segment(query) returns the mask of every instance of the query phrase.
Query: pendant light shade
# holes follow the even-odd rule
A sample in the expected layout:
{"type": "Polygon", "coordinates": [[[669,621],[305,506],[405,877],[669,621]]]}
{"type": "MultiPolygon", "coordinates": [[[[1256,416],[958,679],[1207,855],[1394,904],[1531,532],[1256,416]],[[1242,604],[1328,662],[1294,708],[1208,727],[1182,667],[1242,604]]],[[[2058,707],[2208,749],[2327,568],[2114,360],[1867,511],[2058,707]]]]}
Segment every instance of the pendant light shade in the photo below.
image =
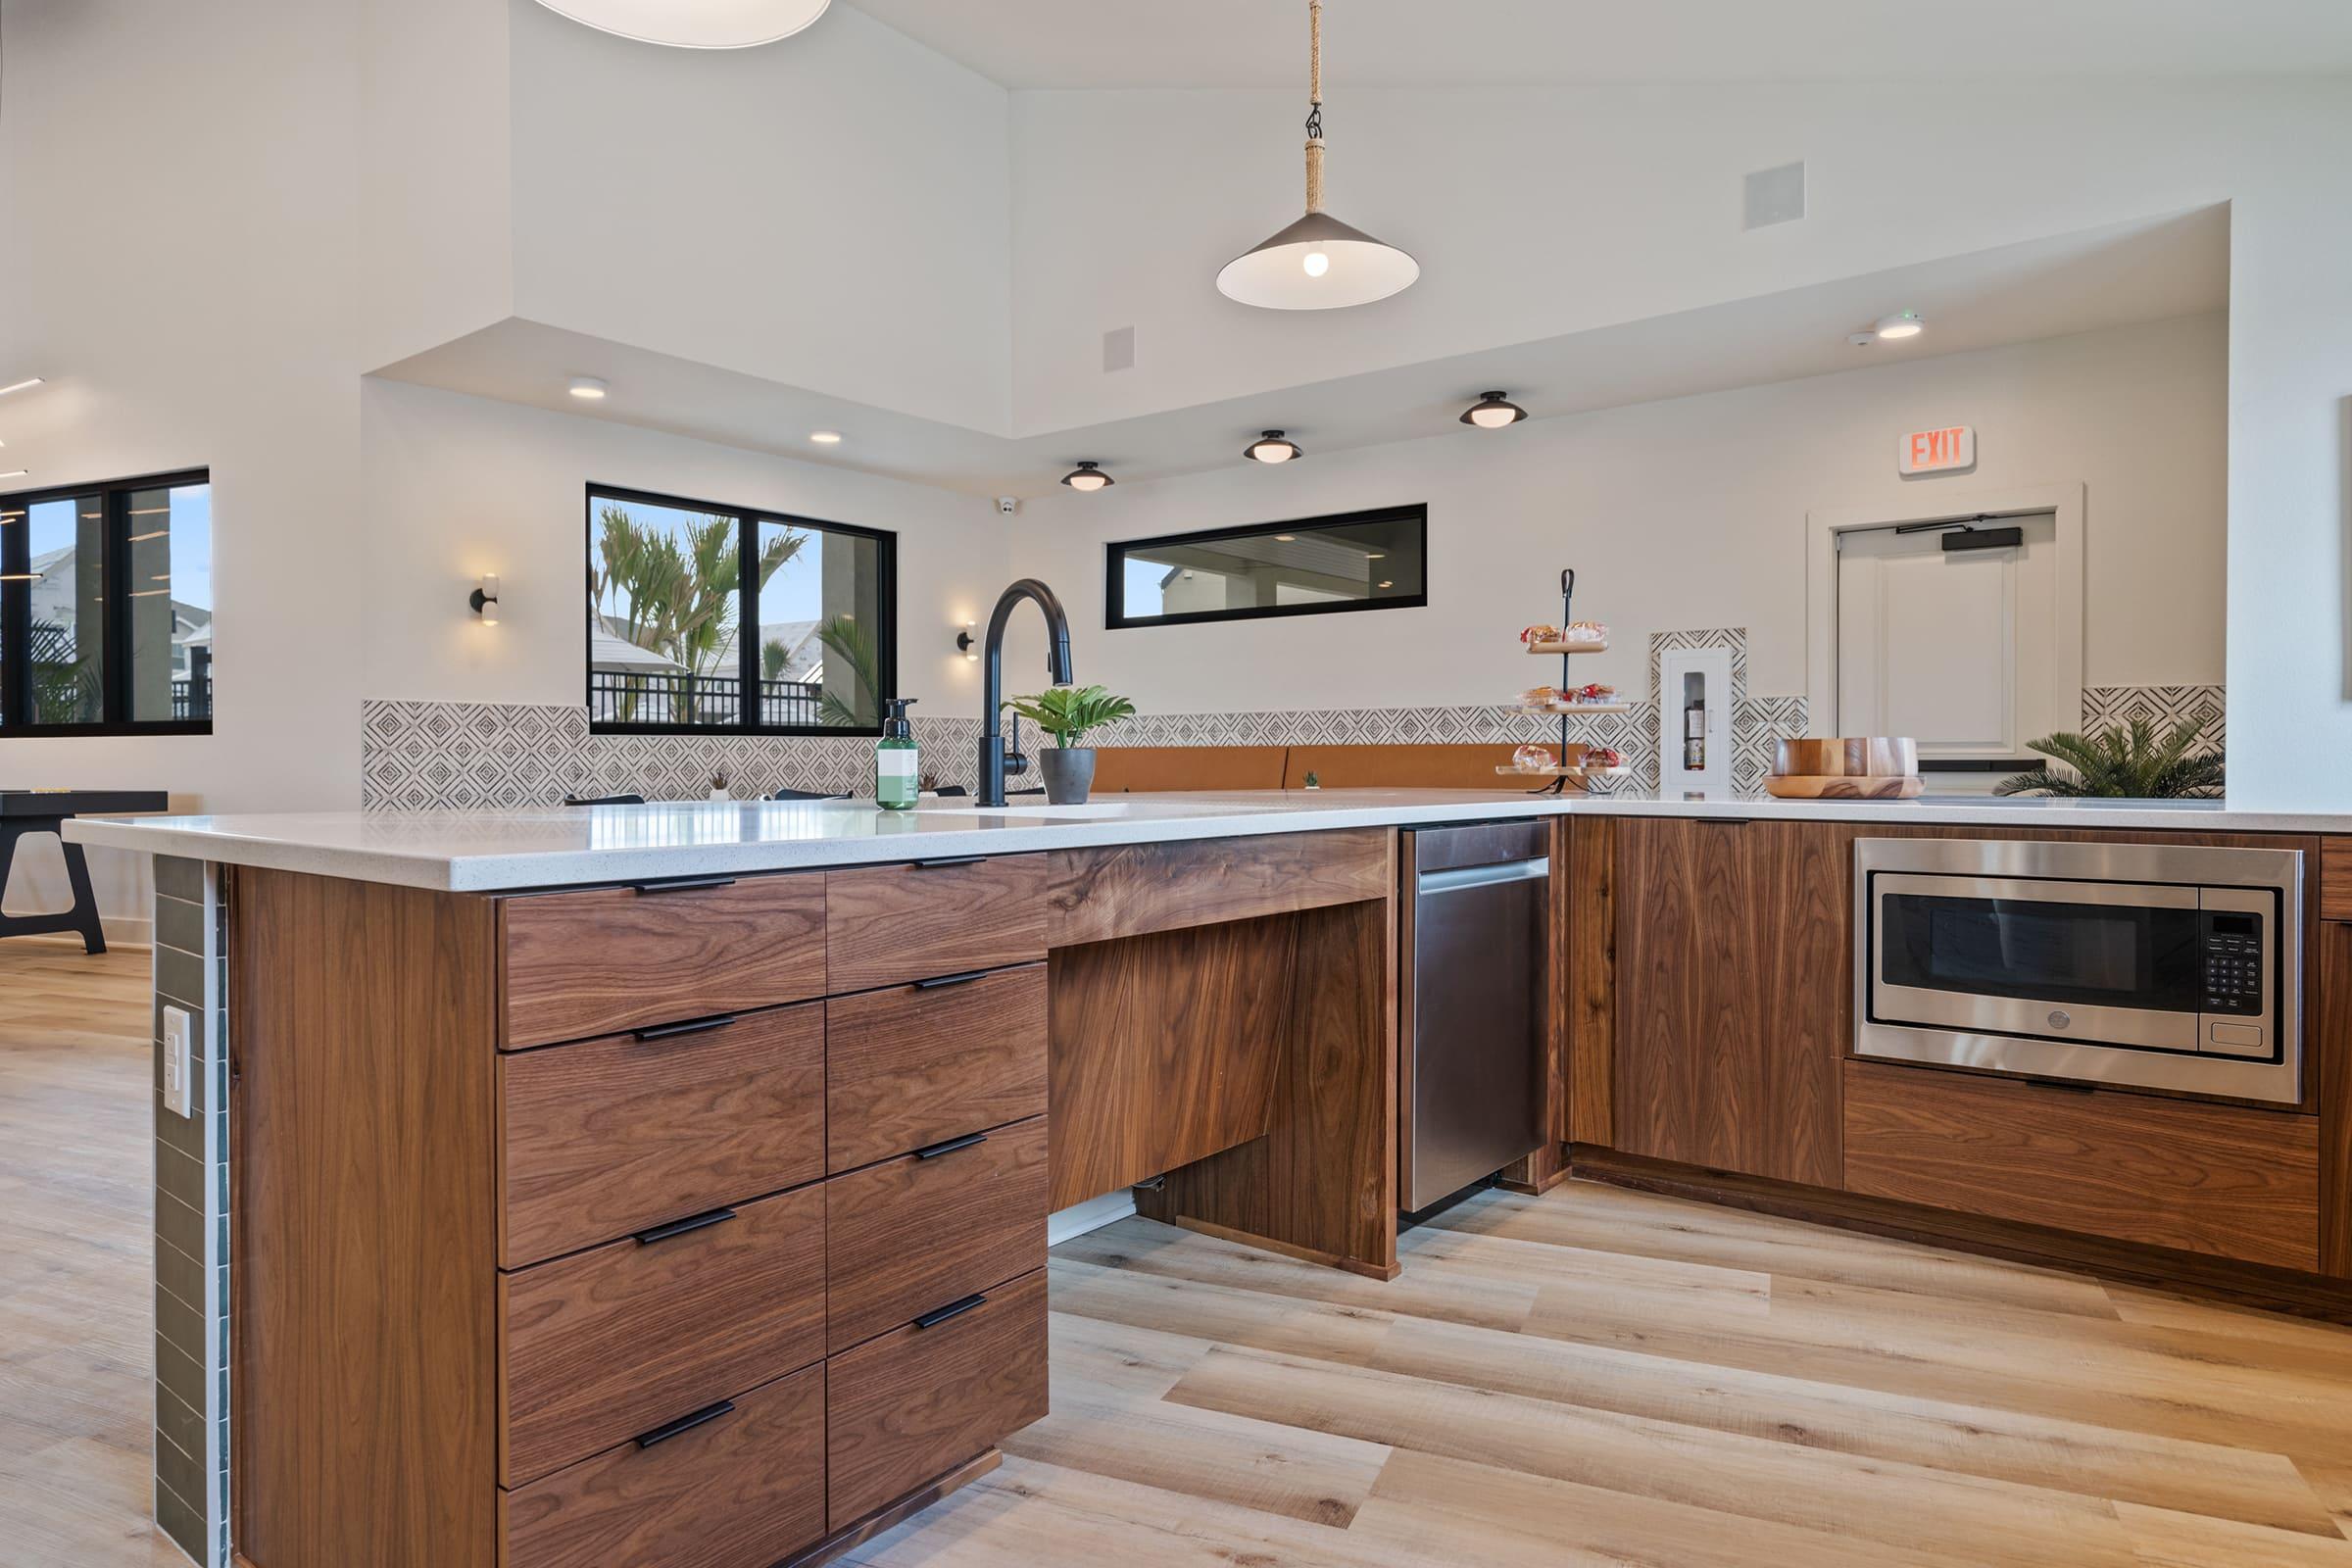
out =
{"type": "Polygon", "coordinates": [[[1288,440],[1281,429],[1270,429],[1262,432],[1258,440],[1246,447],[1244,456],[1255,462],[1266,464],[1279,464],[1291,461],[1303,455],[1302,450],[1295,443],[1288,440]]]}
{"type": "Polygon", "coordinates": [[[638,41],[685,48],[735,49],[769,43],[802,31],[825,14],[831,0],[540,0],[548,9],[588,26],[638,41]]]}
{"type": "Polygon", "coordinates": [[[1370,303],[1401,291],[1417,279],[1420,270],[1415,258],[1325,214],[1320,43],[1322,0],[1310,0],[1310,111],[1306,123],[1306,215],[1223,267],[1216,279],[1220,292],[1240,303],[1265,309],[1313,310],[1344,308],[1370,303]]]}
{"type": "Polygon", "coordinates": [[[1060,483],[1083,493],[1092,493],[1111,486],[1115,481],[1105,472],[1102,471],[1098,460],[1079,461],[1075,469],[1061,478],[1060,483]]]}
{"type": "Polygon", "coordinates": [[[1506,400],[1503,391],[1496,390],[1484,393],[1480,401],[1460,416],[1460,422],[1484,428],[1501,428],[1529,417],[1525,410],[1506,400]]]}

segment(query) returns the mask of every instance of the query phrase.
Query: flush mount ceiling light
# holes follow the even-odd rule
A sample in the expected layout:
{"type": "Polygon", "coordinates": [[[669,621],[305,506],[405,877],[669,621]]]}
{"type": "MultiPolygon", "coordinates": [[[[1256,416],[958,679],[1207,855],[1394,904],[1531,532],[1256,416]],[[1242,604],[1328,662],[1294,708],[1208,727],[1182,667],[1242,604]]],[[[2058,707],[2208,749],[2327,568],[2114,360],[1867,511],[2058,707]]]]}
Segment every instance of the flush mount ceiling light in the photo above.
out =
{"type": "Polygon", "coordinates": [[[638,41],[683,48],[735,49],[767,44],[802,31],[825,14],[830,0],[540,0],[548,9],[592,28],[638,41]]]}
{"type": "Polygon", "coordinates": [[[1925,328],[1924,317],[1918,311],[1903,311],[1880,318],[1869,330],[1852,334],[1848,341],[1856,346],[1865,347],[1884,341],[1900,341],[1921,335],[1925,328]]]}
{"type": "Polygon", "coordinates": [[[1244,457],[1262,464],[1282,464],[1304,455],[1299,447],[1286,438],[1285,432],[1279,429],[1262,431],[1261,437],[1245,448],[1244,457]]]}
{"type": "Polygon", "coordinates": [[[1081,492],[1091,493],[1109,487],[1115,482],[1110,475],[1101,470],[1099,460],[1080,461],[1072,471],[1061,478],[1060,483],[1081,492]]]}
{"type": "Polygon", "coordinates": [[[815,444],[829,446],[842,444],[844,438],[841,432],[827,429],[810,432],[809,440],[815,444]]]}
{"type": "Polygon", "coordinates": [[[568,389],[571,396],[584,401],[603,401],[609,394],[609,385],[604,379],[590,376],[574,376],[569,380],[568,389]]]}
{"type": "Polygon", "coordinates": [[[1507,401],[1501,390],[1484,392],[1480,401],[1460,416],[1460,422],[1490,429],[1504,427],[1528,418],[1525,409],[1507,401]]]}
{"type": "Polygon", "coordinates": [[[1216,278],[1219,291],[1238,302],[1266,309],[1314,310],[1342,308],[1370,303],[1401,291],[1416,280],[1421,270],[1412,256],[1330,217],[1323,211],[1324,168],[1320,47],[1322,0],[1310,0],[1310,112],[1306,122],[1306,215],[1225,266],[1216,278]]]}

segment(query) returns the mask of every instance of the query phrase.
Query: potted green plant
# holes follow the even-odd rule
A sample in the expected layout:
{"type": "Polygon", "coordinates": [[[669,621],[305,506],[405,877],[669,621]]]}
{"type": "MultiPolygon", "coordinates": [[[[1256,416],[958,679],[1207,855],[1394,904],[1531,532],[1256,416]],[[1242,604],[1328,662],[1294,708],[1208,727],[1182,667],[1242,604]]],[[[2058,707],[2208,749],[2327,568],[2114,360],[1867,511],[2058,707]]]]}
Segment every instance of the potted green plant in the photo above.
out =
{"type": "Polygon", "coordinates": [[[2057,760],[2008,777],[1995,786],[1995,794],[2086,798],[2155,799],[2220,796],[2225,784],[2225,758],[2220,751],[2192,755],[2198,728],[2194,720],[2183,720],[2159,737],[2151,720],[2137,717],[2127,726],[2107,728],[2088,735],[2064,731],[2029,743],[2032,749],[2057,760]]]}
{"type": "Polygon", "coordinates": [[[1054,687],[1034,695],[1009,698],[1003,705],[1019,716],[1028,718],[1054,739],[1054,746],[1040,749],[1039,764],[1050,804],[1082,804],[1088,799],[1095,771],[1095,751],[1077,744],[1088,731],[1136,714],[1136,705],[1097,684],[1084,687],[1054,687]]]}

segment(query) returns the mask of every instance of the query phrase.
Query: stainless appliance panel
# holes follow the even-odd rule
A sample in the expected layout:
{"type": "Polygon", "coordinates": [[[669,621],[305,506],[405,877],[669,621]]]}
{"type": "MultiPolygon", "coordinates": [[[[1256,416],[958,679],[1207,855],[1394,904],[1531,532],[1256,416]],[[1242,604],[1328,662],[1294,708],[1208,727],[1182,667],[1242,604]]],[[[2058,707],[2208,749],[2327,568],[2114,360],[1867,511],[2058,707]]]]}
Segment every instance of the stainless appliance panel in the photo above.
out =
{"type": "Polygon", "coordinates": [[[2087,845],[2027,840],[1858,840],[1854,870],[1854,1052],[1861,1056],[2124,1086],[2151,1087],[2292,1104],[2302,1100],[2302,852],[2160,845],[2087,845]],[[2259,1011],[2223,1013],[2054,1004],[2030,998],[1929,991],[1885,983],[1878,899],[1885,891],[1942,892],[1958,898],[2045,897],[2055,902],[2238,911],[2257,918],[2262,957],[2259,1011]],[[2064,1036],[2049,1021],[2053,1009],[2069,1014],[2064,1036]]]}
{"type": "Polygon", "coordinates": [[[1412,1112],[1410,1145],[1405,1152],[1403,1207],[1422,1209],[1533,1152],[1544,1144],[1549,866],[1539,836],[1487,833],[1475,827],[1422,831],[1414,835],[1418,869],[1413,886],[1413,999],[1408,1068],[1412,1112]],[[1461,861],[1516,852],[1518,858],[1466,864],[1461,861]]]}

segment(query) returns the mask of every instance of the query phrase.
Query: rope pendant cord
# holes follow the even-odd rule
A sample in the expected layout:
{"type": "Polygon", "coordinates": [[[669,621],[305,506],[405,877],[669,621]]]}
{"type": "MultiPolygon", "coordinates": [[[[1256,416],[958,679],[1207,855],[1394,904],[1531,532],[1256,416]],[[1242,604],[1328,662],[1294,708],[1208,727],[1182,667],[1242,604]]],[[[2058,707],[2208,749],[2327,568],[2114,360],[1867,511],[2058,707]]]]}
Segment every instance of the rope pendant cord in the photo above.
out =
{"type": "Polygon", "coordinates": [[[1306,172],[1306,212],[1316,214],[1323,212],[1324,179],[1323,172],[1324,146],[1321,116],[1322,108],[1320,44],[1322,0],[1308,0],[1310,19],[1310,113],[1306,122],[1307,140],[1305,146],[1306,172]]]}

